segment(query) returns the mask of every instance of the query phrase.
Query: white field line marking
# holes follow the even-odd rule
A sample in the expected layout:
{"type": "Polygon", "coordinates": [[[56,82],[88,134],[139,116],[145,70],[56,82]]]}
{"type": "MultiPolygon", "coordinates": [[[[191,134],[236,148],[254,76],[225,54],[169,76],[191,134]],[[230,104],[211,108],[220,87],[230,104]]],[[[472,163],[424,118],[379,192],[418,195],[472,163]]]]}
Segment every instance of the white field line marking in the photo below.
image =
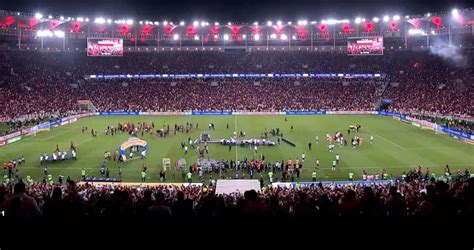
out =
{"type": "MultiPolygon", "coordinates": [[[[238,147],[239,146],[235,145],[235,161],[237,164],[238,156],[238,147]]],[[[236,115],[234,116],[235,126],[234,131],[236,131],[236,136],[237,134],[237,117],[236,115]]]]}
{"type": "Polygon", "coordinates": [[[375,133],[368,129],[367,130],[368,132],[379,137],[392,144],[393,145],[394,145],[404,150],[407,149],[402,146],[390,140],[385,137],[375,133]]]}

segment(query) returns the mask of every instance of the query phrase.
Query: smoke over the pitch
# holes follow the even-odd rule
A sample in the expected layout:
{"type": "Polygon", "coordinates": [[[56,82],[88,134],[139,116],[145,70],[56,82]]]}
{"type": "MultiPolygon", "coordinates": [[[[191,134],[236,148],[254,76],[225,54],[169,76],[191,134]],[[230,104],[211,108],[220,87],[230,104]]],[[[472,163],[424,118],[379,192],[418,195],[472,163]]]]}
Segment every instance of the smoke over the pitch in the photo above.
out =
{"type": "Polygon", "coordinates": [[[440,57],[444,60],[448,61],[454,64],[455,66],[460,67],[467,67],[469,63],[467,57],[464,56],[460,47],[452,46],[446,46],[446,44],[442,44],[435,42],[431,48],[430,49],[430,53],[434,55],[436,55],[440,57]]]}

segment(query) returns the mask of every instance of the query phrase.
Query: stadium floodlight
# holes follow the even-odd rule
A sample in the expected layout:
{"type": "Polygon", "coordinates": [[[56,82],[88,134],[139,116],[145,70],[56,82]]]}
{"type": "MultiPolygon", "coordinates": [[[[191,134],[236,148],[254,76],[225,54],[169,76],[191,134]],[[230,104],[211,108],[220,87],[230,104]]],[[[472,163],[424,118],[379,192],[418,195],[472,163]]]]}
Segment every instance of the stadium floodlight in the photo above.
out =
{"type": "Polygon", "coordinates": [[[83,22],[84,20],[84,18],[82,17],[77,17],[77,21],[79,22],[83,22]]]}
{"type": "Polygon", "coordinates": [[[230,22],[228,22],[227,25],[230,26],[233,24],[230,22]]]}
{"type": "Polygon", "coordinates": [[[139,21],[139,24],[142,25],[143,23],[143,21],[139,21]]]}
{"type": "Polygon", "coordinates": [[[302,20],[301,23],[301,25],[306,26],[308,23],[308,21],[306,20],[302,20]]]}
{"type": "Polygon", "coordinates": [[[247,39],[247,35],[245,34],[243,34],[242,37],[243,39],[247,39]]]}
{"type": "Polygon", "coordinates": [[[277,21],[277,25],[280,26],[282,25],[282,21],[277,21]]]}
{"type": "Polygon", "coordinates": [[[406,14],[405,19],[409,19],[410,17],[411,16],[407,15],[406,14]]]}
{"type": "Polygon", "coordinates": [[[254,40],[258,41],[259,39],[260,41],[260,34],[254,34],[254,40]]]}
{"type": "Polygon", "coordinates": [[[372,21],[376,23],[379,22],[379,18],[377,17],[375,17],[371,20],[374,20],[372,21]]]}
{"type": "Polygon", "coordinates": [[[173,36],[173,40],[176,40],[174,41],[179,40],[179,34],[174,34],[173,36]]]}
{"type": "Polygon", "coordinates": [[[288,39],[287,35],[285,34],[281,34],[280,39],[283,40],[283,41],[288,39]]]}
{"type": "Polygon", "coordinates": [[[85,21],[88,22],[89,22],[89,18],[85,18],[85,21]]]}
{"type": "Polygon", "coordinates": [[[258,26],[260,24],[258,22],[254,22],[253,24],[254,26],[258,26]]]}
{"type": "Polygon", "coordinates": [[[276,39],[277,37],[277,35],[273,33],[273,34],[270,35],[271,40],[272,39],[276,39]]]}
{"type": "Polygon", "coordinates": [[[200,25],[202,26],[200,27],[204,27],[206,23],[203,21],[201,21],[200,25]]]}
{"type": "Polygon", "coordinates": [[[165,21],[163,21],[163,25],[166,26],[168,25],[168,23],[165,19],[165,21]]]}
{"type": "Polygon", "coordinates": [[[426,16],[429,17],[431,16],[431,13],[427,13],[426,16]]]}
{"type": "Polygon", "coordinates": [[[169,22],[169,23],[172,27],[174,24],[173,22],[169,22]]]}
{"type": "Polygon", "coordinates": [[[290,21],[286,23],[289,25],[292,25],[292,22],[290,21]]]}
{"type": "Polygon", "coordinates": [[[185,24],[184,20],[183,22],[182,20],[179,24],[181,25],[179,26],[184,26],[185,24]]]}
{"type": "Polygon", "coordinates": [[[60,16],[60,20],[64,20],[64,16],[60,16]]]}
{"type": "Polygon", "coordinates": [[[398,15],[394,15],[393,18],[394,21],[396,21],[400,20],[400,16],[398,15]]]}
{"type": "Polygon", "coordinates": [[[194,38],[194,40],[198,41],[199,40],[199,36],[197,35],[195,35],[194,38]]]}
{"type": "Polygon", "coordinates": [[[195,27],[199,26],[199,22],[198,21],[194,21],[193,24],[194,28],[195,27]]]}
{"type": "Polygon", "coordinates": [[[160,22],[156,21],[153,23],[150,22],[150,24],[153,24],[157,26],[160,24],[158,23],[160,22]]]}
{"type": "Polygon", "coordinates": [[[433,35],[435,35],[436,34],[434,30],[432,30],[431,33],[433,35]]]}
{"type": "Polygon", "coordinates": [[[267,21],[267,26],[272,26],[273,25],[272,21],[267,21]]]}
{"type": "Polygon", "coordinates": [[[112,22],[112,20],[111,19],[107,19],[107,24],[111,24],[112,22]]]}
{"type": "Polygon", "coordinates": [[[229,39],[230,38],[228,34],[224,34],[224,36],[223,37],[225,41],[228,41],[229,39]]]}
{"type": "Polygon", "coordinates": [[[217,33],[215,36],[214,34],[214,38],[217,39],[218,37],[217,33]]]}
{"type": "Polygon", "coordinates": [[[311,21],[311,24],[317,24],[317,21],[311,21]]]}
{"type": "Polygon", "coordinates": [[[49,30],[38,30],[36,34],[37,37],[49,37],[64,38],[65,36],[65,35],[64,31],[58,30],[57,30],[53,32],[49,30]]]}
{"type": "Polygon", "coordinates": [[[457,9],[453,9],[451,12],[451,13],[454,18],[457,18],[459,15],[459,11],[457,9]]]}
{"type": "Polygon", "coordinates": [[[356,24],[360,24],[362,20],[360,17],[357,17],[355,20],[355,22],[356,24]]]}
{"type": "Polygon", "coordinates": [[[292,35],[292,39],[294,40],[298,40],[297,39],[296,35],[292,35]]]}
{"type": "Polygon", "coordinates": [[[95,18],[94,22],[98,24],[102,24],[106,22],[106,20],[104,18],[100,17],[99,18],[95,18]]]}
{"type": "Polygon", "coordinates": [[[132,25],[134,21],[132,19],[128,19],[127,21],[126,19],[126,24],[128,25],[132,25]]]}
{"type": "Polygon", "coordinates": [[[389,16],[384,16],[383,18],[383,22],[388,22],[390,20],[389,16]]]}
{"type": "Polygon", "coordinates": [[[59,38],[64,38],[65,36],[65,35],[64,31],[59,30],[55,30],[57,31],[54,31],[54,36],[58,37],[59,38]]]}
{"type": "Polygon", "coordinates": [[[71,21],[71,17],[67,17],[68,22],[70,19],[71,21]]]}
{"type": "Polygon", "coordinates": [[[426,34],[423,30],[419,29],[409,29],[408,32],[408,34],[413,36],[422,35],[426,35],[426,34]]]}
{"type": "Polygon", "coordinates": [[[215,22],[214,24],[215,26],[219,26],[220,25],[219,22],[215,22]]]}
{"type": "Polygon", "coordinates": [[[52,15],[50,15],[49,14],[48,19],[52,19],[52,15]]]}
{"type": "Polygon", "coordinates": [[[20,14],[20,12],[17,12],[18,17],[20,14]]]}
{"type": "Polygon", "coordinates": [[[40,19],[44,18],[42,17],[44,16],[40,13],[36,13],[35,16],[35,18],[40,19]]]}

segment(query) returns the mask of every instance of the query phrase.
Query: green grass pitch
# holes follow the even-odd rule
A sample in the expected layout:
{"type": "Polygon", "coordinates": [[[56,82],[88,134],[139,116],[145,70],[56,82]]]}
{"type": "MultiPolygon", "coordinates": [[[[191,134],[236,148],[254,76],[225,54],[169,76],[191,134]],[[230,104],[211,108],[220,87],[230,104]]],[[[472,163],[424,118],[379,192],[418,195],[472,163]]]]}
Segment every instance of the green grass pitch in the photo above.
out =
{"type": "MultiPolygon", "coordinates": [[[[56,182],[60,174],[76,180],[80,178],[81,168],[85,168],[88,176],[100,177],[99,168],[104,159],[103,155],[106,150],[112,152],[129,137],[127,133],[105,136],[104,131],[109,124],[115,126],[120,122],[154,122],[156,128],[168,123],[172,129],[174,123],[184,124],[187,122],[199,124],[199,128],[188,134],[180,133],[165,138],[145,134],[144,138],[148,143],[147,159],[137,159],[125,163],[107,162],[110,172],[110,177],[118,177],[117,169],[120,163],[123,173],[123,180],[129,182],[139,182],[142,165],[146,164],[149,168],[147,182],[158,182],[162,158],[171,158],[172,166],[167,173],[167,182],[181,182],[181,174],[175,171],[174,164],[178,159],[184,157],[189,165],[197,160],[197,153],[190,149],[186,156],[179,143],[186,142],[188,137],[195,139],[204,131],[208,131],[207,127],[208,123],[215,123],[216,130],[210,132],[212,138],[230,138],[234,130],[246,132],[246,138],[260,138],[265,129],[280,128],[286,138],[294,142],[296,147],[283,143],[274,147],[259,146],[258,156],[262,153],[269,162],[300,158],[302,153],[306,154],[301,180],[309,181],[316,164],[316,159],[320,158],[321,166],[316,180],[348,180],[348,172],[353,172],[356,179],[361,179],[363,170],[373,173],[379,173],[383,169],[395,176],[421,165],[424,171],[426,167],[441,175],[445,164],[450,164],[452,171],[468,168],[472,172],[474,164],[474,147],[454,140],[445,135],[441,135],[406,124],[389,117],[370,115],[343,115],[307,116],[297,116],[282,116],[106,116],[85,118],[66,126],[52,129],[48,132],[41,132],[34,136],[29,136],[0,149],[0,161],[5,162],[24,154],[27,163],[19,166],[21,176],[31,175],[36,182],[42,180],[43,166],[39,162],[40,153],[52,154],[57,143],[62,151],[68,151],[72,140],[77,147],[78,160],[61,162],[48,164],[48,169],[56,182]],[[353,149],[349,146],[341,148],[336,146],[334,154],[329,152],[325,134],[339,131],[346,135],[349,124],[361,124],[362,128],[359,133],[365,140],[361,147],[353,149]],[[335,172],[331,172],[331,163],[336,153],[340,153],[341,161],[335,172]],[[89,133],[92,128],[98,131],[98,137],[92,137],[89,133]],[[81,126],[87,126],[90,131],[81,134],[81,126]],[[374,144],[369,143],[370,134],[374,136],[374,144]],[[307,149],[309,141],[313,143],[312,150],[307,149]],[[319,145],[315,141],[315,136],[319,136],[319,145]],[[289,129],[294,126],[293,132],[289,129]]],[[[209,144],[209,157],[215,159],[252,159],[255,153],[248,147],[233,147],[230,152],[227,146],[209,144]]],[[[235,176],[232,170],[225,176],[235,176]]],[[[277,141],[275,137],[269,136],[269,140],[277,141]]],[[[197,174],[192,179],[198,181],[197,174]]],[[[2,170],[2,177],[7,170],[2,170]]]]}

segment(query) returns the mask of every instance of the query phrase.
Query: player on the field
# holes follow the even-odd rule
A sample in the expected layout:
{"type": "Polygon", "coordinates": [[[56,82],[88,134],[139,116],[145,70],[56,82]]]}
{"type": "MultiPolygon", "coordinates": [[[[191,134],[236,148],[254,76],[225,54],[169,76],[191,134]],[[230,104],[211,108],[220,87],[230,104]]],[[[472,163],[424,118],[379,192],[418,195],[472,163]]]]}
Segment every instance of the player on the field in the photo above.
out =
{"type": "Polygon", "coordinates": [[[320,164],[319,157],[316,161],[316,166],[319,171],[320,164]]]}
{"type": "Polygon", "coordinates": [[[340,158],[339,154],[336,154],[336,162],[339,163],[340,158]]]}
{"type": "Polygon", "coordinates": [[[302,153],[301,158],[302,158],[302,162],[306,161],[305,160],[305,153],[302,153]]]}
{"type": "Polygon", "coordinates": [[[141,181],[143,182],[147,181],[146,180],[147,173],[144,171],[142,171],[141,174],[141,181]]]}
{"type": "Polygon", "coordinates": [[[329,144],[328,149],[329,147],[329,152],[331,152],[332,154],[334,147],[334,145],[333,144],[329,144]]]}
{"type": "Polygon", "coordinates": [[[336,169],[336,163],[337,165],[336,160],[333,160],[332,165],[332,171],[335,171],[336,169]]]}
{"type": "Polygon", "coordinates": [[[190,185],[192,182],[192,174],[193,173],[189,172],[186,174],[188,182],[190,185]]]}
{"type": "Polygon", "coordinates": [[[374,138],[371,134],[370,139],[370,143],[372,144],[374,140],[374,138]]]}

